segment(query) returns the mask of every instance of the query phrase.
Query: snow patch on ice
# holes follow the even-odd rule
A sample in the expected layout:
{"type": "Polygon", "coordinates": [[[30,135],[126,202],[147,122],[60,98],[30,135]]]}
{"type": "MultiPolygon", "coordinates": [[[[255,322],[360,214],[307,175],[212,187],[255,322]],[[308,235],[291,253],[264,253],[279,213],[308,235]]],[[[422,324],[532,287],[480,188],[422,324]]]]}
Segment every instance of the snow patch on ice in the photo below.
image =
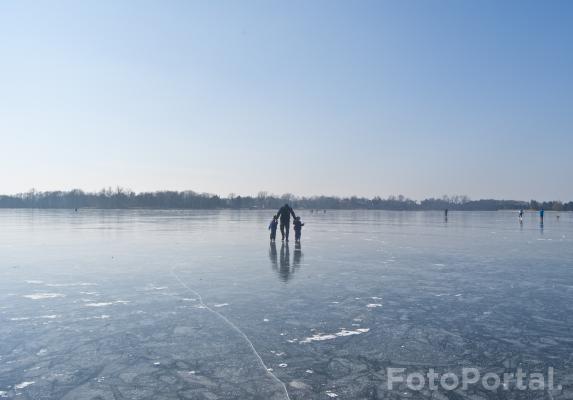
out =
{"type": "Polygon", "coordinates": [[[214,307],[221,308],[221,307],[225,307],[229,305],[229,303],[223,303],[219,304],[215,304],[214,307]]]}
{"type": "Polygon", "coordinates": [[[34,300],[38,300],[49,299],[67,297],[63,294],[57,293],[34,293],[36,294],[25,295],[22,297],[34,300]]]}
{"type": "Polygon", "coordinates": [[[157,291],[169,289],[168,288],[167,286],[160,286],[148,285],[145,290],[151,291],[152,290],[157,290],[157,291]]]}
{"type": "Polygon", "coordinates": [[[79,282],[75,282],[77,283],[55,283],[51,284],[49,283],[44,286],[53,287],[65,287],[84,286],[97,286],[97,284],[93,283],[79,282]]]}
{"type": "Polygon", "coordinates": [[[369,332],[371,330],[368,328],[360,328],[355,330],[349,330],[343,329],[337,333],[327,334],[316,334],[310,337],[304,339],[299,342],[301,343],[310,343],[314,341],[318,341],[331,340],[341,337],[351,336],[369,332]]]}
{"type": "Polygon", "coordinates": [[[33,319],[54,319],[59,318],[62,316],[60,315],[41,315],[43,316],[33,317],[15,317],[8,319],[11,321],[23,321],[33,319]]]}
{"type": "Polygon", "coordinates": [[[117,300],[116,301],[110,302],[90,303],[84,304],[84,306],[89,307],[104,307],[116,304],[125,304],[129,303],[129,301],[117,300]]]}
{"type": "Polygon", "coordinates": [[[32,381],[26,381],[24,382],[23,382],[14,386],[15,389],[23,389],[29,386],[34,384],[36,382],[32,381]]]}
{"type": "Polygon", "coordinates": [[[89,303],[84,305],[87,307],[103,307],[115,304],[112,302],[102,302],[100,303],[89,303]]]}
{"type": "Polygon", "coordinates": [[[301,381],[297,380],[293,380],[289,382],[289,386],[300,390],[307,390],[311,388],[309,385],[301,381]]]}
{"type": "Polygon", "coordinates": [[[370,303],[372,304],[367,304],[366,307],[369,308],[373,308],[382,307],[382,304],[378,303],[370,303]]]}

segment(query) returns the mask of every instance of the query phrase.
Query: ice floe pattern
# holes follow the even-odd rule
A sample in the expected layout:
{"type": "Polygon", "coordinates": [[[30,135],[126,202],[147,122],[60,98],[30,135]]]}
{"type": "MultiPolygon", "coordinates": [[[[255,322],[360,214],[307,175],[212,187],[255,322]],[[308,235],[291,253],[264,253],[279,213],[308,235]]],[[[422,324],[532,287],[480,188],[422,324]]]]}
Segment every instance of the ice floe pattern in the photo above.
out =
{"type": "MultiPolygon", "coordinates": [[[[198,298],[201,306],[224,321],[229,327],[240,335],[248,345],[261,367],[270,378],[281,388],[285,398],[290,400],[290,396],[286,384],[273,373],[273,369],[268,367],[250,339],[245,332],[241,330],[238,326],[222,314],[212,309],[204,303],[203,299],[200,293],[186,284],[184,280],[177,274],[176,268],[171,268],[171,274],[179,284],[198,298]]],[[[283,368],[287,366],[286,362],[278,365],[283,368]]],[[[217,306],[226,306],[228,303],[222,303],[217,306]]]]}
{"type": "MultiPolygon", "coordinates": [[[[484,371],[514,370],[519,364],[537,370],[556,365],[556,381],[564,384],[563,390],[544,394],[547,399],[564,400],[573,396],[569,380],[573,375],[571,329],[573,285],[573,218],[563,215],[559,224],[546,224],[543,231],[525,220],[522,231],[511,213],[454,213],[446,226],[440,215],[425,213],[330,212],[307,216],[301,209],[308,230],[299,246],[276,243],[276,254],[261,233],[266,227],[266,211],[215,212],[127,211],[19,211],[18,217],[0,209],[0,397],[11,399],[104,399],[167,398],[281,400],[287,398],[280,385],[266,372],[272,372],[286,387],[291,399],[444,399],[448,394],[385,390],[384,366],[405,366],[420,373],[428,366],[479,365],[484,371]],[[195,294],[186,290],[168,273],[173,265],[188,284],[204,296],[207,306],[235,324],[249,339],[267,367],[266,371],[240,333],[204,307],[195,294]],[[23,296],[57,293],[66,297],[32,299],[23,296]]],[[[536,398],[535,393],[506,392],[509,399],[536,398]]],[[[477,390],[469,395],[473,399],[493,398],[489,392],[477,390]]]]}

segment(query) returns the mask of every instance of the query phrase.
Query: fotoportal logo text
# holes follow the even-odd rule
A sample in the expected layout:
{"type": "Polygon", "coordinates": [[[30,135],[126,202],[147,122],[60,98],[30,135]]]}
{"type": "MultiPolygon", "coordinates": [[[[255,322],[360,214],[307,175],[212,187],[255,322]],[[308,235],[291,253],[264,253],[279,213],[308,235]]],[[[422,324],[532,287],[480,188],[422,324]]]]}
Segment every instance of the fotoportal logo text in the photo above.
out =
{"type": "Polygon", "coordinates": [[[405,384],[411,391],[432,390],[443,390],[448,391],[461,389],[466,390],[472,387],[480,386],[484,389],[491,391],[504,390],[528,390],[532,391],[555,390],[561,390],[562,386],[554,383],[554,367],[549,367],[546,372],[526,372],[519,368],[514,372],[506,372],[502,374],[491,372],[482,374],[478,368],[467,367],[461,368],[461,374],[450,372],[437,372],[432,367],[425,372],[407,372],[406,368],[393,368],[387,367],[386,372],[388,390],[395,390],[397,386],[405,384]]]}

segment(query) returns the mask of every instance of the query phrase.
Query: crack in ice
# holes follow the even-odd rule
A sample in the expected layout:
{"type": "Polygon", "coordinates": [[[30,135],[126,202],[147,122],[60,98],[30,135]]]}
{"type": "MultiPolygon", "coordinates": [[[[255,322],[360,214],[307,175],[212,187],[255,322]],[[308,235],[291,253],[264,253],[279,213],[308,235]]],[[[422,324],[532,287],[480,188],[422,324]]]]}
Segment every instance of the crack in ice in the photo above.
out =
{"type": "Polygon", "coordinates": [[[171,273],[178,282],[185,288],[194,294],[198,298],[200,305],[203,308],[214,314],[222,320],[234,330],[239,333],[248,344],[267,375],[271,377],[274,381],[282,387],[287,400],[291,400],[285,383],[279,379],[265,363],[252,342],[245,333],[232,322],[223,315],[214,310],[204,303],[203,299],[200,293],[188,286],[176,273],[175,268],[171,268],[171,273]]]}

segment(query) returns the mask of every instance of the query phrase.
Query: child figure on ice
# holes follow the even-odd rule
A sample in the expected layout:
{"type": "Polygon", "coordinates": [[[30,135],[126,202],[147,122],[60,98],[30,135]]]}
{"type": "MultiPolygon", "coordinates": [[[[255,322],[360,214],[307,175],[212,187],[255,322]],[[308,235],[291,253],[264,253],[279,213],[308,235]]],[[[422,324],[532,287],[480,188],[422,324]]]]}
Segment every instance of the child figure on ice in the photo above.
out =
{"type": "Polygon", "coordinates": [[[269,227],[267,228],[271,231],[270,236],[271,243],[272,242],[274,242],[276,237],[276,233],[278,225],[278,217],[279,216],[275,215],[270,223],[269,227]]]}
{"type": "Polygon", "coordinates": [[[304,223],[302,223],[300,217],[295,217],[294,221],[295,241],[296,242],[300,242],[301,236],[302,226],[304,226],[304,223]]]}

